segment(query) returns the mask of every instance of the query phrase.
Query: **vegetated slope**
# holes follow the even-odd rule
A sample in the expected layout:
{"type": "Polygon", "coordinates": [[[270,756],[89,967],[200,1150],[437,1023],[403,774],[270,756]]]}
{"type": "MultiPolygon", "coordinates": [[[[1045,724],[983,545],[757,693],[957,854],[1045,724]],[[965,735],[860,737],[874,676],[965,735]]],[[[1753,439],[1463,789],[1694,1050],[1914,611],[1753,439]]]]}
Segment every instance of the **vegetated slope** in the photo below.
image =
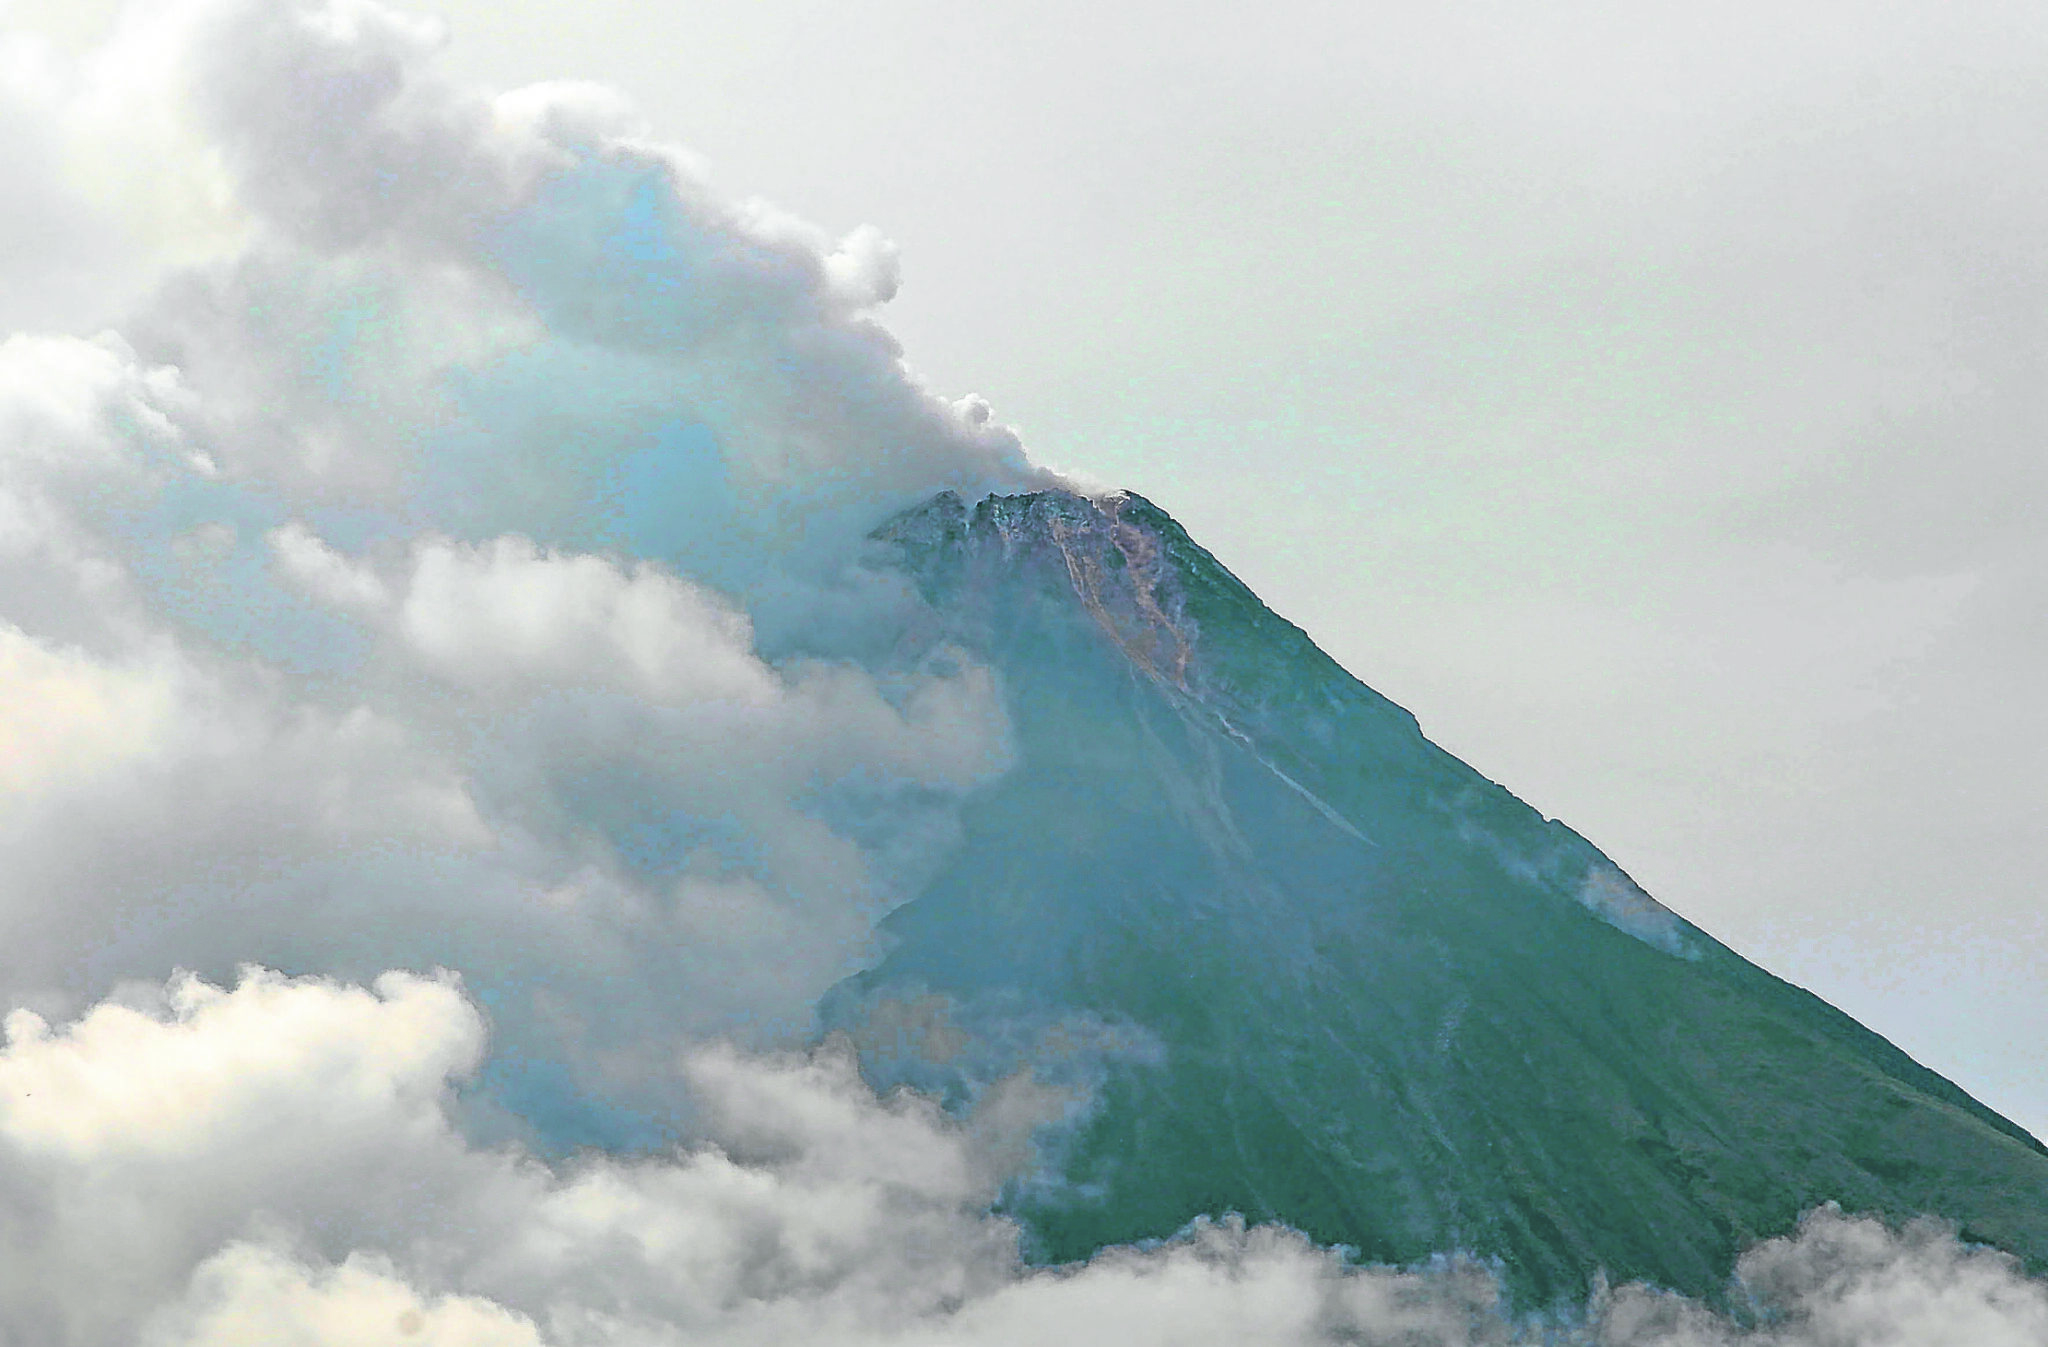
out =
{"type": "Polygon", "coordinates": [[[872,1076],[944,1089],[961,1105],[1020,1063],[1086,1086],[1093,1103],[1052,1139],[1043,1168],[1005,1196],[1045,1260],[1077,1260],[1106,1245],[1169,1235],[1202,1213],[1281,1221],[1373,1261],[1411,1261],[1454,1248],[1501,1258],[1525,1304],[1582,1295],[1594,1270],[1713,1298],[1740,1248],[1828,1199],[1856,1211],[1940,1214],[2038,1266],[2048,1257],[2048,1154],[2038,1142],[1833,1008],[1755,967],[1653,901],[1592,846],[1426,740],[1412,717],[1347,674],[1141,497],[1040,493],[965,504],[948,493],[877,532],[891,562],[909,568],[932,607],[932,638],[956,642],[999,670],[1016,734],[1019,765],[967,807],[964,844],[932,885],[886,920],[887,957],[826,1000],[824,1023],[855,1029],[872,1076]]]}

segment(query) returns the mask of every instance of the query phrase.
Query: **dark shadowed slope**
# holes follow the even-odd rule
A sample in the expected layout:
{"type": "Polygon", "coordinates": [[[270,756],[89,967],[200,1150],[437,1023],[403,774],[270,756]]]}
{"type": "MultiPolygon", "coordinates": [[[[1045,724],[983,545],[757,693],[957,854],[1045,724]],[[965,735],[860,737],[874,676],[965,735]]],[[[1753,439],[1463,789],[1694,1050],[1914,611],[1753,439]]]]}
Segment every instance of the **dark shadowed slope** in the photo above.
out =
{"type": "Polygon", "coordinates": [[[1501,1257],[1525,1303],[1582,1294],[1594,1270],[1712,1297],[1739,1249],[1824,1200],[1900,1216],[1928,1210],[2039,1265],[2048,1254],[2048,1154],[2036,1141],[1838,1011],[1753,966],[1653,901],[1590,844],[1425,740],[1413,718],[1349,676],[1143,499],[1048,493],[964,503],[946,494],[877,533],[931,601],[934,629],[1000,671],[1016,731],[1020,765],[968,808],[966,842],[934,884],[887,920],[887,957],[826,1001],[825,1023],[855,1029],[877,1080],[913,1080],[965,1098],[1021,1061],[1092,1087],[1096,1102],[1049,1151],[1046,1169],[1007,1195],[1045,1259],[1073,1260],[1107,1244],[1168,1235],[1203,1212],[1282,1221],[1376,1261],[1408,1261],[1453,1248],[1501,1257]]]}

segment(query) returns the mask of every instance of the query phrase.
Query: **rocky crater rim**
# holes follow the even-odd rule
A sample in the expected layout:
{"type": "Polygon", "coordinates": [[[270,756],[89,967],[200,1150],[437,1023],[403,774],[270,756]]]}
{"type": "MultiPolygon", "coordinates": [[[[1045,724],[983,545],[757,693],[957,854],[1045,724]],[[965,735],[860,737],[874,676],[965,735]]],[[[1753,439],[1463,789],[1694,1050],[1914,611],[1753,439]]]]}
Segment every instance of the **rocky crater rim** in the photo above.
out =
{"type": "Polygon", "coordinates": [[[1197,632],[1184,600],[1184,589],[1159,525],[1167,515],[1135,491],[1119,490],[1095,496],[1058,488],[1013,495],[986,495],[971,505],[951,489],[883,524],[870,536],[897,548],[904,562],[933,590],[951,594],[955,572],[972,572],[994,561],[1010,572],[1037,563],[1064,576],[1072,593],[1108,639],[1139,669],[1161,682],[1188,693],[1197,632]]]}

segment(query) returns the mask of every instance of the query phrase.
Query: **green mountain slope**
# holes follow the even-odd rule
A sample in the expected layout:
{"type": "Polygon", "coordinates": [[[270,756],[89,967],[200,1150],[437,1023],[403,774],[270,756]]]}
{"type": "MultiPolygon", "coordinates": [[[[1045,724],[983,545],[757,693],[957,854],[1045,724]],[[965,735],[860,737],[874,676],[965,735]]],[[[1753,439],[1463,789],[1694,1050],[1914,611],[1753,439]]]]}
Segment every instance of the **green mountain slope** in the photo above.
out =
{"type": "Polygon", "coordinates": [[[887,920],[888,955],[821,1007],[826,1025],[854,1029],[877,1081],[911,1080],[966,1100],[1020,1063],[1087,1087],[1093,1103],[1047,1137],[1044,1168],[1006,1195],[1042,1258],[1065,1262],[1111,1244],[1169,1235],[1201,1213],[1282,1221],[1374,1261],[1411,1261],[1454,1248],[1500,1258],[1525,1304],[1582,1295],[1594,1271],[1714,1297],[1742,1245],[1790,1230],[1800,1212],[1826,1200],[1899,1217],[1931,1211],[2039,1266],[2048,1258],[2048,1150],[1835,1009],[1758,969],[1654,902],[1590,844],[1425,740],[1412,717],[1348,675],[1142,498],[1045,493],[965,504],[947,494],[879,531],[889,563],[909,568],[930,602],[932,627],[916,639],[956,641],[1001,674],[1020,764],[967,808],[965,843],[935,882],[887,920]]]}

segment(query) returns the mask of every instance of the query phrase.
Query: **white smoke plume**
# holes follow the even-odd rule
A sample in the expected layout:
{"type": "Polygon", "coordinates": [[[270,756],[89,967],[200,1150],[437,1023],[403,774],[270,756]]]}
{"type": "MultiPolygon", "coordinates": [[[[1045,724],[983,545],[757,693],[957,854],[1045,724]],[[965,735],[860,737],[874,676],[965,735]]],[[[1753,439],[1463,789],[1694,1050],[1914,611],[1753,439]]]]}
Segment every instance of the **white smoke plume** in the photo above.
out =
{"type": "MultiPolygon", "coordinates": [[[[1360,1270],[1284,1231],[1219,1224],[1072,1269],[1029,1270],[988,1202],[1058,1098],[1025,1078],[959,1120],[908,1093],[878,1099],[837,1046],[798,1052],[816,996],[870,956],[873,924],[948,846],[961,797],[1005,770],[1011,750],[996,681],[956,651],[900,643],[912,595],[857,563],[867,527],[934,491],[1026,486],[1042,478],[983,402],[924,390],[875,316],[897,285],[893,252],[872,230],[836,240],[766,206],[723,199],[685,153],[653,142],[609,93],[573,84],[482,95],[436,73],[437,27],[368,0],[157,0],[133,5],[107,45],[75,61],[0,27],[0,621],[0,1004],[16,1009],[0,1059],[0,1343],[857,1344],[1512,1342],[1546,1330],[1501,1319],[1487,1270],[1453,1258],[1425,1271],[1360,1270]]],[[[1611,1344],[2039,1343],[2042,1288],[1943,1232],[1821,1214],[1742,1264],[1765,1324],[1750,1329],[1636,1287],[1601,1295],[1565,1334],[1611,1344]]]]}

